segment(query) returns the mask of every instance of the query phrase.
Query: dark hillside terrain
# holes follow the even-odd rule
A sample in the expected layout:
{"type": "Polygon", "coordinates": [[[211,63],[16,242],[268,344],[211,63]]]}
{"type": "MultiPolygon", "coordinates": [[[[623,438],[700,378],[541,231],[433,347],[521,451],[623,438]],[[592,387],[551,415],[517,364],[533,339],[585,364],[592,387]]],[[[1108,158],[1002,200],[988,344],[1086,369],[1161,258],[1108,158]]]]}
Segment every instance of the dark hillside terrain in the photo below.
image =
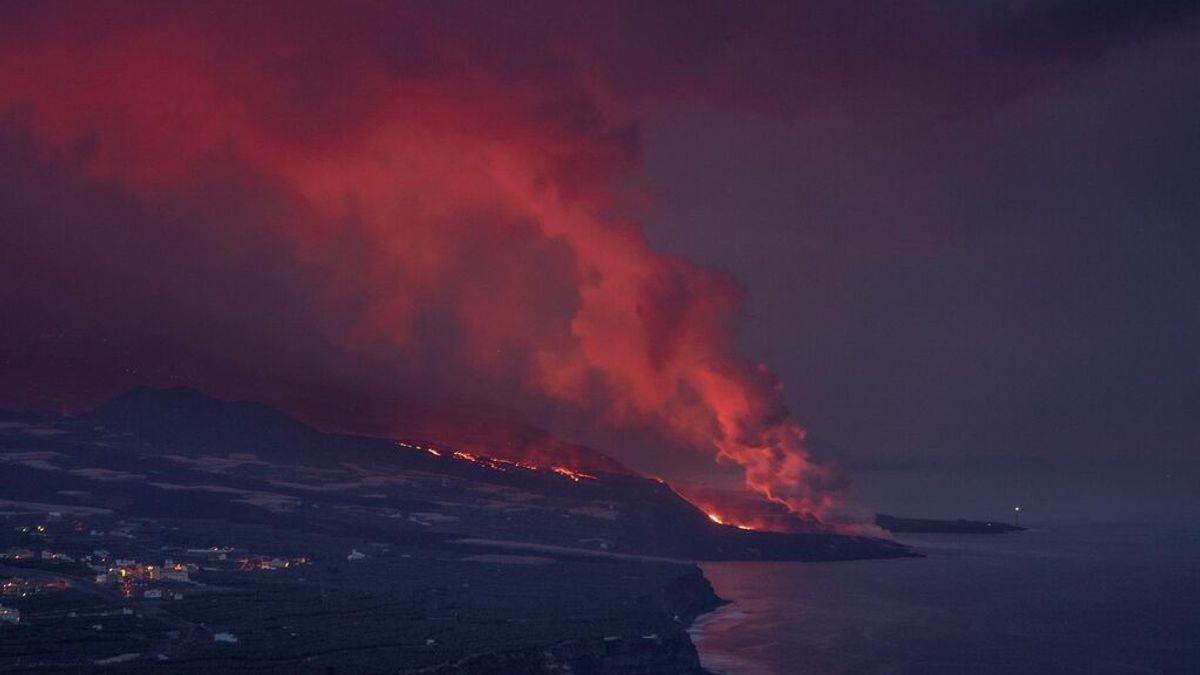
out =
{"type": "Polygon", "coordinates": [[[553,463],[535,466],[429,440],[403,441],[323,433],[259,403],[225,403],[191,390],[136,389],[78,417],[0,415],[0,511],[4,577],[57,579],[55,590],[10,602],[24,613],[18,628],[0,631],[0,669],[69,670],[119,656],[121,668],[173,672],[263,670],[323,672],[329,666],[374,673],[373,664],[443,673],[546,672],[551,665],[579,672],[698,673],[699,665],[685,629],[691,619],[719,604],[693,559],[838,560],[912,555],[907,547],[883,540],[826,533],[790,534],[750,531],[715,523],[663,482],[627,472],[586,473],[553,463]],[[165,581],[153,569],[190,569],[183,582],[165,581]],[[157,588],[174,600],[143,599],[157,588]],[[238,637],[236,643],[217,641],[222,632],[238,637]]]}

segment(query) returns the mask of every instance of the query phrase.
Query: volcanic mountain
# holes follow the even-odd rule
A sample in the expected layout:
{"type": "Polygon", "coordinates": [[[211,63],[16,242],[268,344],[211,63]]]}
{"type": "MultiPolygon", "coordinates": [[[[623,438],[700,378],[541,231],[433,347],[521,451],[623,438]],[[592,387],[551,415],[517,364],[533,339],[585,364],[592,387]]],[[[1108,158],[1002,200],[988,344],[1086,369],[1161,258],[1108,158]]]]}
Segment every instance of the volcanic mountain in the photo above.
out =
{"type": "Polygon", "coordinates": [[[11,499],[42,501],[51,493],[77,507],[114,509],[128,517],[176,516],[257,523],[318,532],[355,532],[374,541],[414,542],[448,548],[553,549],[573,555],[647,555],[686,559],[836,560],[910,555],[906,547],[884,540],[818,531],[796,534],[750,530],[720,524],[660,480],[640,476],[598,451],[563,443],[529,430],[502,443],[459,445],[444,439],[407,436],[400,440],[322,432],[260,403],[222,401],[191,389],[154,389],[142,387],[126,392],[84,415],[10,423],[0,430],[0,460],[14,480],[11,499]]]}

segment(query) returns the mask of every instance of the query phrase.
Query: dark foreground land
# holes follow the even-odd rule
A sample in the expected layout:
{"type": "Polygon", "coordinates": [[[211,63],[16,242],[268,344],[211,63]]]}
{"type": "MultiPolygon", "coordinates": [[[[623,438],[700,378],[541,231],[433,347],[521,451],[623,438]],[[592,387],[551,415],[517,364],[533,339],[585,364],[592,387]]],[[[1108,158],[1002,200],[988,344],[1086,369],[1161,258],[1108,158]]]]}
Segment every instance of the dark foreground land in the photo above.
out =
{"type": "Polygon", "coordinates": [[[77,419],[0,414],[0,584],[0,605],[20,611],[19,623],[0,622],[0,673],[101,671],[186,673],[251,671],[379,673],[701,673],[697,654],[685,631],[692,619],[721,603],[692,559],[837,560],[911,555],[907,548],[888,541],[822,532],[795,535],[746,531],[714,523],[661,482],[634,475],[488,461],[444,446],[322,434],[263,406],[217,402],[194,392],[140,390],[77,419]]]}
{"type": "Polygon", "coordinates": [[[119,541],[72,530],[69,523],[51,523],[33,545],[58,551],[107,546],[114,555],[140,561],[200,559],[202,568],[188,583],[138,583],[130,594],[119,585],[98,585],[84,565],[49,561],[7,561],[0,569],[0,579],[64,579],[70,587],[0,600],[23,611],[21,624],[0,627],[0,672],[75,672],[81,669],[178,673],[253,672],[433,672],[440,673],[545,672],[570,666],[574,672],[699,673],[697,654],[683,631],[687,623],[719,602],[695,565],[660,562],[475,553],[372,544],[351,538],[305,535],[266,527],[169,520],[133,527],[134,539],[119,541]],[[281,569],[241,570],[235,559],[223,561],[185,552],[197,542],[219,541],[235,551],[306,552],[309,563],[281,569]],[[144,598],[146,588],[169,588],[166,600],[144,598]],[[216,642],[220,633],[232,634],[237,643],[216,642]],[[366,557],[347,561],[352,546],[366,557]]]}

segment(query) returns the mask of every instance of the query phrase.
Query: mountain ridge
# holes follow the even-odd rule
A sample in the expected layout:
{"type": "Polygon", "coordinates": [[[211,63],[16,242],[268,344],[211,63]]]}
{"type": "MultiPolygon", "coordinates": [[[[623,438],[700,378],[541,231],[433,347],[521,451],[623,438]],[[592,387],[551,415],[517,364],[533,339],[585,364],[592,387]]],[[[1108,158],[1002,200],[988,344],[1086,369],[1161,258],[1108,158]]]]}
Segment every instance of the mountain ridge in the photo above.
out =
{"type": "MultiPolygon", "coordinates": [[[[630,473],[583,472],[550,462],[536,465],[484,455],[475,450],[430,442],[405,443],[383,438],[323,433],[261,403],[223,401],[189,388],[154,389],[132,389],[83,416],[61,419],[53,443],[41,438],[53,457],[13,460],[13,464],[31,468],[30,483],[60,493],[69,477],[72,497],[86,507],[120,501],[141,514],[163,512],[204,514],[310,527],[351,529],[377,539],[419,537],[422,541],[476,539],[571,547],[588,546],[603,552],[691,559],[839,560],[913,555],[907,547],[885,540],[836,533],[826,528],[788,533],[741,528],[723,524],[661,480],[630,473]],[[80,485],[81,477],[97,480],[80,485]]],[[[13,447],[28,448],[29,437],[13,447]]]]}

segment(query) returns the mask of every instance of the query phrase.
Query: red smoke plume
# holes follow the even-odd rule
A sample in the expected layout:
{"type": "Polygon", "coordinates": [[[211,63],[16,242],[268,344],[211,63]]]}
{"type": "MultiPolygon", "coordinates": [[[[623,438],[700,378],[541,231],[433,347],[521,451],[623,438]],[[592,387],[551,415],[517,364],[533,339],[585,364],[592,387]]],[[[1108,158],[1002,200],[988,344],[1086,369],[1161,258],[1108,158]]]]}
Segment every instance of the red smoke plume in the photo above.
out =
{"type": "MultiPolygon", "coordinates": [[[[85,201],[55,250],[40,232],[7,233],[33,258],[11,262],[44,285],[65,284],[47,305],[80,315],[77,325],[153,332],[178,340],[219,344],[230,359],[267,362],[272,369],[299,371],[320,356],[327,372],[364,373],[391,361],[431,379],[476,378],[533,393],[559,405],[595,412],[614,426],[648,426],[742,467],[748,487],[800,514],[822,514],[841,486],[805,449],[804,430],[787,416],[779,382],[764,366],[735,357],[731,342],[740,292],[724,275],[651,250],[638,226],[615,215],[621,202],[615,185],[639,159],[638,106],[652,106],[651,83],[623,84],[611,78],[611,66],[587,67],[595,48],[523,17],[482,15],[456,24],[433,10],[366,5],[335,12],[332,4],[87,5],[11,10],[0,40],[0,113],[29,170],[85,201]],[[277,286],[285,299],[257,295],[277,286]],[[85,282],[72,265],[96,273],[85,282]]],[[[577,30],[577,20],[560,16],[554,20],[577,30]]]]}
{"type": "Polygon", "coordinates": [[[809,514],[798,514],[782,504],[745,491],[716,489],[676,482],[671,485],[675,491],[706,513],[712,521],[745,529],[781,532],[802,533],[841,531],[848,533],[856,533],[854,525],[847,523],[826,524],[809,514]]]}

